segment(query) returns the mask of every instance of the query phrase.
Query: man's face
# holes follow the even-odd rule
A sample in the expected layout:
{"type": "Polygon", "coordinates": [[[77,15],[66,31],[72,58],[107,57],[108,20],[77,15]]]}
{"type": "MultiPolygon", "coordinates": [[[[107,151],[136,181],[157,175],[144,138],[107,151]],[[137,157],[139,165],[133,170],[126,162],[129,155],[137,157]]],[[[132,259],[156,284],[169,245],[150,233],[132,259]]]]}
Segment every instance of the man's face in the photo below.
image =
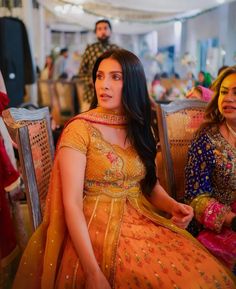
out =
{"type": "Polygon", "coordinates": [[[69,54],[68,55],[68,51],[67,51],[63,53],[64,58],[68,58],[69,54]]]}
{"type": "Polygon", "coordinates": [[[101,41],[105,41],[108,40],[111,34],[111,30],[108,24],[104,22],[100,22],[102,23],[98,23],[96,27],[96,35],[97,39],[101,41]]]}

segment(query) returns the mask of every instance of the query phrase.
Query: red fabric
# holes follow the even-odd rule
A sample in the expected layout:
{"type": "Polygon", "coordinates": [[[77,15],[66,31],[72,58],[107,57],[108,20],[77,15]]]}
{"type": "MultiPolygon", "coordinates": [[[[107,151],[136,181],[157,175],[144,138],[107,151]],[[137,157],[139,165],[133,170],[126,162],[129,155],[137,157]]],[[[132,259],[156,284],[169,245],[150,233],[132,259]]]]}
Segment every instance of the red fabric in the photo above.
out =
{"type": "Polygon", "coordinates": [[[232,270],[235,265],[236,255],[236,232],[233,231],[228,228],[224,227],[223,228],[220,234],[217,233],[209,230],[205,230],[201,232],[197,238],[210,252],[220,260],[227,266],[232,270]]]}
{"type": "Polygon", "coordinates": [[[9,103],[9,99],[6,93],[0,91],[0,117],[2,114],[2,112],[6,107],[9,103]]]}
{"type": "Polygon", "coordinates": [[[19,176],[19,174],[15,169],[12,164],[8,156],[2,139],[0,135],[0,180],[1,184],[3,187],[4,188],[10,185],[14,182],[16,181],[19,176]]]}
{"type": "MultiPolygon", "coordinates": [[[[206,229],[201,232],[200,233],[197,238],[209,251],[219,259],[227,266],[228,266],[232,271],[236,263],[236,232],[233,231],[229,228],[223,227],[220,233],[215,232],[211,230],[206,229]]],[[[236,201],[232,204],[231,208],[232,212],[236,213],[236,201]]],[[[214,214],[209,214],[212,215],[214,214]]]]}
{"type": "Polygon", "coordinates": [[[8,186],[17,180],[19,176],[18,172],[14,168],[11,163],[6,152],[6,151],[2,140],[0,136],[0,250],[0,254],[1,258],[8,256],[16,246],[16,239],[13,222],[11,217],[9,205],[7,199],[7,194],[4,189],[4,187],[8,186]]]}

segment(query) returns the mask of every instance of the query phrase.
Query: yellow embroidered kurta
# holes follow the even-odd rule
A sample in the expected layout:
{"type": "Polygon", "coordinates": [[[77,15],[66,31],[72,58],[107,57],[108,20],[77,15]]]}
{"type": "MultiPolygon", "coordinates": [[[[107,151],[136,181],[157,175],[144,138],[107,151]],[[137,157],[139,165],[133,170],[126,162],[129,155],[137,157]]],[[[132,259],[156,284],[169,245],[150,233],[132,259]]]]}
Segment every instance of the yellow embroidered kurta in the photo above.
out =
{"type": "MultiPolygon", "coordinates": [[[[177,228],[169,221],[150,211],[143,205],[139,182],[144,177],[145,169],[138,155],[132,146],[124,149],[116,145],[112,145],[105,140],[99,130],[92,125],[92,111],[84,114],[70,123],[64,130],[58,149],[65,146],[78,150],[86,155],[87,159],[84,186],[84,212],[95,255],[100,266],[112,287],[116,289],[157,288],[168,289],[173,288],[189,289],[202,288],[206,289],[215,288],[219,289],[236,288],[232,278],[224,267],[205,250],[201,246],[198,242],[183,230],[177,228]]],[[[43,223],[31,239],[22,259],[15,282],[15,289],[27,288],[60,289],[84,288],[84,276],[79,260],[67,231],[63,213],[60,173],[56,157],[52,175],[46,210],[43,223]]]]}

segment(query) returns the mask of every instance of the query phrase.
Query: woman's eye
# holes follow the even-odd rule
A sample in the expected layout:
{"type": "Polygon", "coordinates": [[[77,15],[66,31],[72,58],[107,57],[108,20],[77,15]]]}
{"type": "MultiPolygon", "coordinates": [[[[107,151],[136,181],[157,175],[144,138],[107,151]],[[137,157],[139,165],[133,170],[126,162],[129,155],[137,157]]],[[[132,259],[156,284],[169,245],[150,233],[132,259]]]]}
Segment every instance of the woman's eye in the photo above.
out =
{"type": "Polygon", "coordinates": [[[121,80],[122,79],[121,75],[117,74],[114,74],[113,77],[114,80],[121,80]]]}
{"type": "Polygon", "coordinates": [[[101,80],[102,79],[102,75],[101,74],[97,74],[96,77],[96,79],[101,80]]]}
{"type": "Polygon", "coordinates": [[[225,95],[227,94],[227,91],[221,91],[220,94],[225,95]]]}

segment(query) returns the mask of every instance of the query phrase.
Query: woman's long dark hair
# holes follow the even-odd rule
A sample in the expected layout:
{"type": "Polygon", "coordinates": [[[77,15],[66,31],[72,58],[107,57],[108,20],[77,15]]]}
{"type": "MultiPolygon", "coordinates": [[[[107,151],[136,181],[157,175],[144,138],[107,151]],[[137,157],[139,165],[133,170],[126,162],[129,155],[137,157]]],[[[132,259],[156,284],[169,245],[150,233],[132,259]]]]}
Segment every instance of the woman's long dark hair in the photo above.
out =
{"type": "Polygon", "coordinates": [[[221,124],[224,120],[223,116],[220,112],[218,106],[218,97],[219,99],[221,85],[224,79],[228,76],[232,74],[236,74],[236,66],[232,66],[227,68],[222,72],[220,74],[213,83],[212,82],[211,88],[214,92],[213,98],[207,106],[205,113],[205,120],[198,130],[198,132],[202,130],[204,128],[211,126],[217,126],[221,124]]]}
{"type": "MultiPolygon", "coordinates": [[[[119,62],[122,68],[123,76],[123,80],[122,103],[128,120],[127,129],[127,135],[130,141],[135,148],[138,154],[145,166],[146,170],[146,174],[141,183],[142,192],[149,197],[156,183],[157,178],[156,175],[155,161],[156,151],[156,144],[151,127],[151,107],[148,94],[145,74],[140,60],[132,53],[123,49],[117,49],[115,50],[110,50],[102,54],[97,60],[94,66],[93,73],[93,81],[95,85],[97,71],[100,64],[104,59],[111,58],[119,62]]],[[[90,108],[96,108],[98,103],[96,93],[96,91],[90,108]]]]}

